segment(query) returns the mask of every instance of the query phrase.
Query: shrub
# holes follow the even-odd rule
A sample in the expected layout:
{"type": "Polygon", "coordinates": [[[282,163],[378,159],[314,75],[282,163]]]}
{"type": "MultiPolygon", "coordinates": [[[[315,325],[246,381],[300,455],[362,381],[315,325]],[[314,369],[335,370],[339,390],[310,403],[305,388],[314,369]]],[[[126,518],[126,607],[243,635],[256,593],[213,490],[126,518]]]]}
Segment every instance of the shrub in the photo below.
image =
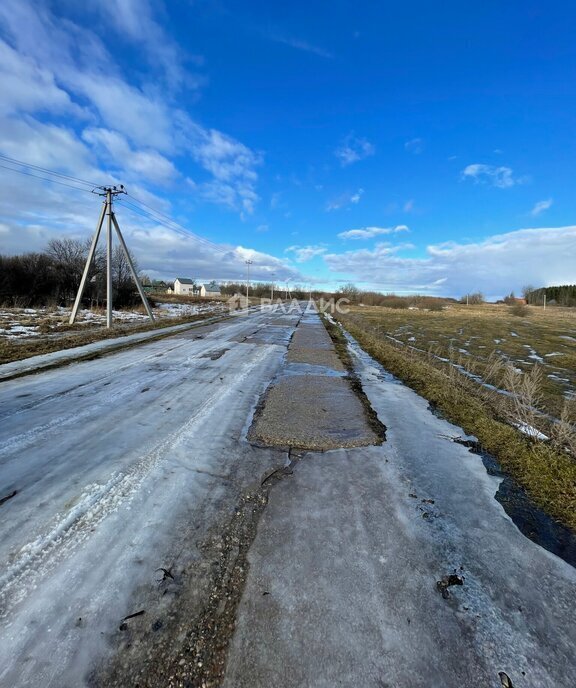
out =
{"type": "Polygon", "coordinates": [[[529,310],[527,306],[523,303],[517,302],[510,306],[510,313],[515,316],[521,317],[525,317],[529,314],[529,310]]]}

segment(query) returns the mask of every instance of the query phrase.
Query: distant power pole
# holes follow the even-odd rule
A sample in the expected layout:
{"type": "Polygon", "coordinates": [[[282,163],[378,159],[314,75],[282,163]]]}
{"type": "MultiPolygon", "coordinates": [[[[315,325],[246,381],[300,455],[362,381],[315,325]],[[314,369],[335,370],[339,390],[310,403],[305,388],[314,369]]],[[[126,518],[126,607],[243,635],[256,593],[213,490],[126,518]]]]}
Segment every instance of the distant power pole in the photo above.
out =
{"type": "Polygon", "coordinates": [[[155,321],[147,299],[139,280],[130,255],[113,210],[113,197],[125,193],[124,185],[118,187],[97,187],[102,190],[98,195],[105,197],[104,203],[92,241],[69,322],[72,325],[75,321],[85,288],[104,220],[107,216],[106,277],[107,302],[106,321],[108,329],[112,326],[113,295],[112,270],[112,224],[115,229],[143,304],[151,321],[155,321]]]}
{"type": "Polygon", "coordinates": [[[250,265],[254,264],[252,260],[246,260],[245,263],[247,264],[248,268],[247,282],[246,289],[246,297],[249,298],[250,275],[250,265]]]}

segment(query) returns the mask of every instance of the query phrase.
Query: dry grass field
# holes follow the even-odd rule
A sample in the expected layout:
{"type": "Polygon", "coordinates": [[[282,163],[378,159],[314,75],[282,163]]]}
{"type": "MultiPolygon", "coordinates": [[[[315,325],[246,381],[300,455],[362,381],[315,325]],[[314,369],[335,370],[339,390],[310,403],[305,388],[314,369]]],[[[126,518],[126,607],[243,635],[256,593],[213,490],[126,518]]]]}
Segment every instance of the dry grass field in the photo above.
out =
{"type": "Polygon", "coordinates": [[[353,307],[348,318],[369,329],[379,337],[386,337],[463,366],[484,378],[495,358],[512,363],[516,369],[525,373],[539,366],[542,374],[542,407],[551,414],[559,417],[565,400],[576,396],[576,309],[527,307],[525,316],[515,315],[509,306],[488,304],[473,306],[454,304],[441,311],[432,311],[413,309],[394,309],[378,307],[353,307]]]}

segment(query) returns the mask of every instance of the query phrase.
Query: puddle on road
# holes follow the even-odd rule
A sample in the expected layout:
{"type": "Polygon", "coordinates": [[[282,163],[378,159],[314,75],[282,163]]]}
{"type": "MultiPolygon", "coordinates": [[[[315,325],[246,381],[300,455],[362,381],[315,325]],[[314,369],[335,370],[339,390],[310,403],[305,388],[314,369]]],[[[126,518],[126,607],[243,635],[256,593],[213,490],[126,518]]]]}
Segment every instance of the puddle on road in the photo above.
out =
{"type": "MultiPolygon", "coordinates": [[[[572,533],[569,529],[556,521],[531,501],[527,493],[514,479],[504,472],[495,458],[480,447],[478,443],[463,439],[451,438],[451,440],[468,447],[470,452],[479,455],[488,474],[503,479],[495,495],[495,499],[501,504],[507,514],[522,534],[536,544],[559,557],[572,566],[576,568],[576,534],[572,533]]],[[[443,418],[441,412],[430,404],[428,409],[438,417],[443,418]]]]}
{"type": "Polygon", "coordinates": [[[488,474],[503,478],[495,497],[518,528],[527,538],[556,555],[572,566],[576,568],[576,536],[567,528],[550,517],[532,502],[523,488],[516,483],[511,477],[502,471],[497,461],[489,454],[481,451],[474,453],[479,453],[488,474]]]}

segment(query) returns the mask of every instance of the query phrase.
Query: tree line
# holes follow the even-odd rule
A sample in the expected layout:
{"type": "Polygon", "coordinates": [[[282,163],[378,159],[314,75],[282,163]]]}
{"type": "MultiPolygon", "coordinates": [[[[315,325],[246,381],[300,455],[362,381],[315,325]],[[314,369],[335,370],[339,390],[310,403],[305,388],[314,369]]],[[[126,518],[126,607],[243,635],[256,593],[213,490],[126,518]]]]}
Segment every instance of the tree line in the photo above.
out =
{"type": "MultiPolygon", "coordinates": [[[[0,255],[0,305],[7,307],[57,306],[69,306],[74,300],[82,275],[90,246],[90,240],[83,241],[69,238],[63,239],[51,239],[43,252],[33,252],[12,256],[0,255]]],[[[113,296],[115,306],[129,306],[138,302],[128,262],[120,245],[113,248],[112,260],[113,296]]],[[[106,262],[104,249],[97,249],[89,273],[84,297],[85,305],[100,306],[105,305],[106,295],[106,262]]],[[[138,270],[134,257],[131,253],[132,260],[138,270]]]]}
{"type": "Polygon", "coordinates": [[[543,305],[545,295],[546,301],[548,305],[556,305],[570,307],[576,307],[576,285],[564,285],[560,286],[554,286],[538,288],[528,288],[523,291],[527,302],[532,305],[543,305]]]}

